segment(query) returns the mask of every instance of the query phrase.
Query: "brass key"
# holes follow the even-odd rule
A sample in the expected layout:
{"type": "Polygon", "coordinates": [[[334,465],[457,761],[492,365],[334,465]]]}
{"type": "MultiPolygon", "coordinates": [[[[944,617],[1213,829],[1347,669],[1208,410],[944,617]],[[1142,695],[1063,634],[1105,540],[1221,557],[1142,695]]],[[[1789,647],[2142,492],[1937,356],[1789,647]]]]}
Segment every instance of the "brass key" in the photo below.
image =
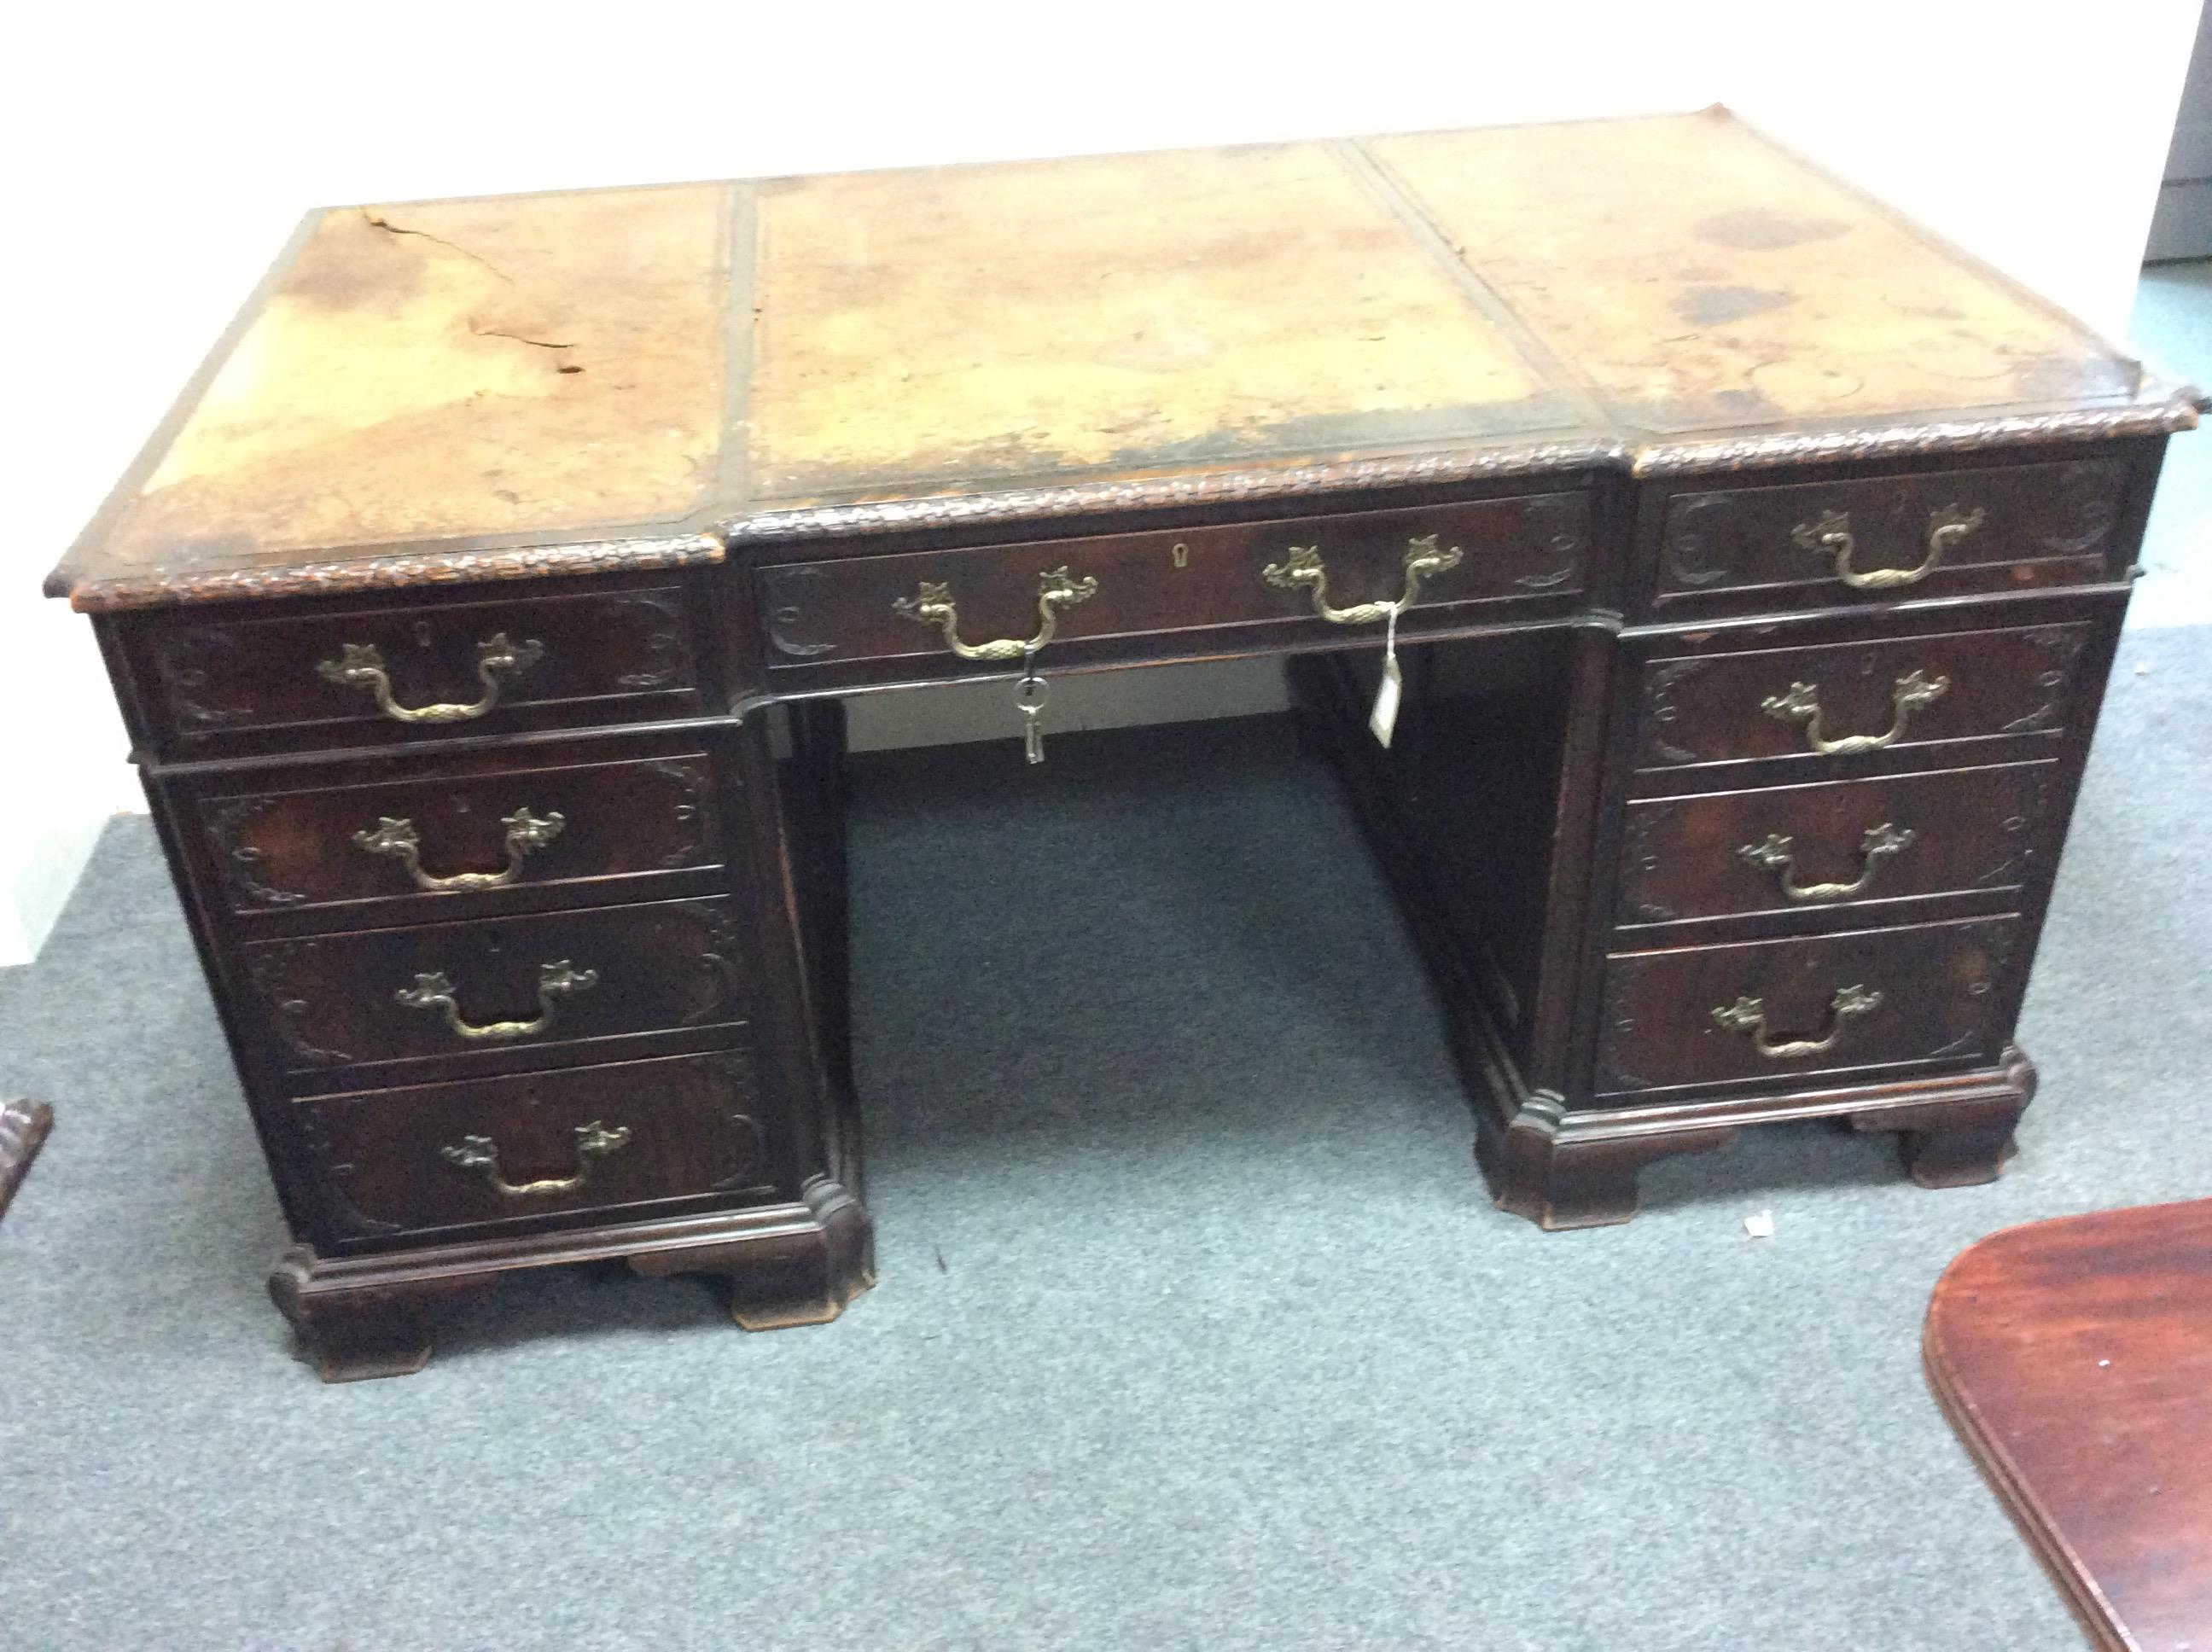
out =
{"type": "Polygon", "coordinates": [[[1034,649],[1024,651],[1024,673],[1017,686],[1016,708],[1022,717],[1025,761],[1031,765],[1040,764],[1045,760],[1040,720],[1048,695],[1048,684],[1034,668],[1034,649]]]}

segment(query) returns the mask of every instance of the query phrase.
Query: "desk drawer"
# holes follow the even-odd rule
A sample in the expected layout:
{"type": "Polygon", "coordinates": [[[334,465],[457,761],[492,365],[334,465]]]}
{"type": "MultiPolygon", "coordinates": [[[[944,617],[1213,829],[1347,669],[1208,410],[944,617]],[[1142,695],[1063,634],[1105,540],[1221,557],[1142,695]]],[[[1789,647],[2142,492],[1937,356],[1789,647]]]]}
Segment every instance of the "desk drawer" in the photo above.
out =
{"type": "Polygon", "coordinates": [[[2019,886],[2046,840],[2047,798],[2057,781],[2057,764],[2039,762],[1644,800],[1628,805],[1616,921],[1636,925],[1790,910],[1856,910],[1872,902],[2019,886]]]}
{"type": "Polygon", "coordinates": [[[1596,1081],[1600,1093],[1790,1078],[1834,1070],[1919,1064],[1954,1058],[1994,1058],[1999,1041],[1999,987],[2019,920],[2008,917],[1739,944],[1618,954],[1607,961],[1596,1081]]]}
{"type": "Polygon", "coordinates": [[[321,1218],[318,1242],[331,1248],[356,1248],[447,1230],[556,1225],[561,1218],[681,1203],[731,1204],[793,1196],[780,1182],[773,1118],[762,1102],[746,1053],[736,1050],[484,1079],[345,1093],[290,1101],[282,1114],[321,1218]]]}
{"type": "Polygon", "coordinates": [[[365,738],[422,738],[455,732],[480,733],[541,726],[672,717],[697,708],[696,651],[680,587],[668,586],[487,601],[410,604],[221,623],[166,616],[139,638],[160,724],[178,740],[212,748],[253,736],[346,743],[365,738]]]}
{"type": "Polygon", "coordinates": [[[1667,502],[1656,586],[1658,604],[1722,592],[1764,590],[1781,602],[1924,594],[1971,586],[2021,588],[2101,577],[2113,556],[2129,472],[2122,460],[2098,459],[1676,494],[1667,502]]]}
{"type": "Polygon", "coordinates": [[[2056,732],[2068,724],[2088,629],[2081,623],[2016,629],[1961,632],[1655,660],[1644,668],[1638,767],[1645,770],[1740,761],[1790,760],[1808,767],[1890,747],[1902,749],[2056,732]]]}
{"type": "MultiPolygon", "coordinates": [[[[1328,604],[1340,611],[1401,598],[1420,541],[1455,563],[1423,574],[1409,619],[1462,616],[1482,604],[1571,592],[1582,588],[1588,551],[1588,498],[1577,491],[1353,514],[767,566],[756,573],[772,666],[786,670],[899,659],[959,664],[943,632],[947,612],[963,647],[1030,639],[1040,632],[1042,606],[1053,609],[1048,658],[1086,641],[1235,626],[1337,630],[1316,614],[1315,573],[1328,604]],[[1054,600],[1043,595],[1063,568],[1066,582],[1054,600]]],[[[994,651],[1001,662],[1019,660],[1018,646],[994,651]]],[[[1379,614],[1364,628],[1380,634],[1379,614]]]]}
{"type": "Polygon", "coordinates": [[[243,949],[284,1069],[307,1072],[339,1066],[483,1054],[524,1046],[579,1044],[628,1035],[737,1023],[746,1018],[738,916],[732,902],[720,897],[259,942],[243,949]]]}
{"type": "Polygon", "coordinates": [[[303,910],[340,902],[392,901],[398,911],[447,904],[460,896],[497,901],[499,890],[651,877],[672,871],[712,867],[720,860],[712,766],[704,753],[684,752],[662,757],[556,767],[441,763],[428,770],[410,765],[408,779],[204,798],[195,805],[230,908],[240,914],[303,910]]]}

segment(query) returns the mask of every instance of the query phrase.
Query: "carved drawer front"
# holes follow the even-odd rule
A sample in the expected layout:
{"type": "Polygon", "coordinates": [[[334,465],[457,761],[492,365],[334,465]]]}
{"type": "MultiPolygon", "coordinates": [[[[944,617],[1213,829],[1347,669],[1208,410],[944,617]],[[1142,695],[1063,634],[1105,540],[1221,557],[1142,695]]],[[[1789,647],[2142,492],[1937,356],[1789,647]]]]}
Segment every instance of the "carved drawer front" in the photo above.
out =
{"type": "Polygon", "coordinates": [[[197,808],[231,909],[240,914],[302,910],[332,903],[390,900],[432,908],[462,897],[499,898],[497,891],[618,879],[714,866],[720,859],[711,762],[702,753],[534,769],[521,767],[202,799],[197,808]]]}
{"type": "Polygon", "coordinates": [[[1413,630],[1430,619],[1463,619],[1480,606],[1580,590],[1589,551],[1587,496],[1565,492],[1382,512],[769,566],[756,572],[770,666],[793,669],[898,659],[954,666],[963,658],[1018,663],[1025,643],[1036,642],[1045,664],[1073,646],[1109,639],[1236,626],[1333,634],[1341,628],[1381,632],[1389,606],[1413,593],[1401,625],[1413,630]]]}
{"type": "Polygon", "coordinates": [[[1961,632],[1656,660],[1645,667],[1638,762],[1644,770],[1747,760],[1794,760],[1802,767],[1890,748],[1905,749],[2057,732],[2068,722],[2088,632],[2081,623],[2019,629],[1961,632]]]}
{"type": "Polygon", "coordinates": [[[2119,459],[2099,459],[1677,494],[1666,505],[1657,578],[1658,604],[1713,592],[1760,590],[1781,602],[1923,595],[1950,589],[2014,589],[2099,579],[2127,547],[2116,544],[2128,472],[2119,459]]]}
{"type": "Polygon", "coordinates": [[[525,1075],[352,1092],[291,1101],[284,1110],[294,1152],[317,1204],[319,1245],[354,1249],[445,1230],[543,1225],[589,1213],[640,1218],[665,1209],[789,1199],[775,1120],[758,1093],[747,1051],[730,1050],[525,1075]]]}
{"type": "Polygon", "coordinates": [[[1596,1086],[1603,1093],[1763,1080],[1780,1084],[1831,1071],[1995,1057],[2008,1029],[1997,1023],[2002,981],[2019,920],[2007,917],[1739,944],[1615,954],[1607,963],[1596,1086]]]}
{"type": "Polygon", "coordinates": [[[144,635],[140,645],[161,723],[180,742],[212,748],[252,735],[289,743],[402,738],[682,715],[698,708],[696,650],[680,587],[672,587],[384,608],[210,623],[171,619],[144,635]]]}
{"type": "Polygon", "coordinates": [[[736,906],[726,899],[710,898],[260,942],[244,949],[277,1054],[288,1071],[312,1072],[340,1066],[472,1054],[532,1045],[578,1044],[643,1033],[733,1024],[746,1019],[746,990],[736,906]]]}
{"type": "Polygon", "coordinates": [[[1867,905],[1963,891],[2008,890],[2023,883],[2047,840],[2048,795],[2057,782],[2057,763],[2046,762],[1646,800],[1628,805],[1616,921],[1631,926],[1765,912],[1839,910],[1863,920],[1867,905]]]}

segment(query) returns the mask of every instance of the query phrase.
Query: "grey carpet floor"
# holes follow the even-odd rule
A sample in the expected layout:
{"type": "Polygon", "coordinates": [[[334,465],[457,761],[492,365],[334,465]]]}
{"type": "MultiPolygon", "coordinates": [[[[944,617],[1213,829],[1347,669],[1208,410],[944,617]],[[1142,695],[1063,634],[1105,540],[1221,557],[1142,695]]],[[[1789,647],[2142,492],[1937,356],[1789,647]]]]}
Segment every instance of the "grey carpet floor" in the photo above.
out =
{"type": "Polygon", "coordinates": [[[150,832],[118,822],[38,964],[0,976],[0,1084],[49,1096],[59,1125],[0,1232],[0,1641],[10,1648],[961,1648],[2002,1649],[2075,1649],[2078,1632],[1926,1395],[1916,1339],[1938,1272],[1974,1238],[2030,1218],[2212,1193],[2212,1117],[2196,1076],[2207,1044],[2207,817],[2212,814],[2212,632],[2183,629],[2128,639],[2023,1029],[2045,1080],[2014,1169],[1997,1186],[1934,1194],[1905,1181],[1887,1144],[1818,1128],[1767,1131],[1647,1174],[1645,1212],[1627,1228],[1549,1236],[1487,1207],[1469,1163],[1468,1120],[1413,953],[1330,781],[1269,721],[1065,738],[1033,775],[1002,745],[874,759],[860,773],[854,826],[859,1038],[883,1282],[833,1326],[749,1336],[726,1324],[702,1282],[555,1272],[447,1312],[433,1364],[411,1378],[326,1388],[295,1359],[259,1281],[283,1234],[150,832]],[[1771,1208],[1776,1236],[1747,1241],[1741,1218],[1771,1208]]]}

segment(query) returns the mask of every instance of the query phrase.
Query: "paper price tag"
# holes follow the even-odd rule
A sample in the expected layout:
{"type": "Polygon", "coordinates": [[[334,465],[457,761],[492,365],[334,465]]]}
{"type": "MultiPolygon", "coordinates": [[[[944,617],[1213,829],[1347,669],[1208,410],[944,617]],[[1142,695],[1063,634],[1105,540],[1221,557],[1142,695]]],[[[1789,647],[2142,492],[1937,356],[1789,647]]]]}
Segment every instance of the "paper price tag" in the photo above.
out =
{"type": "Polygon", "coordinates": [[[1380,744],[1386,748],[1390,746],[1402,695],[1402,675],[1396,658],[1393,654],[1386,657],[1369,722],[1370,731],[1380,744]]]}

